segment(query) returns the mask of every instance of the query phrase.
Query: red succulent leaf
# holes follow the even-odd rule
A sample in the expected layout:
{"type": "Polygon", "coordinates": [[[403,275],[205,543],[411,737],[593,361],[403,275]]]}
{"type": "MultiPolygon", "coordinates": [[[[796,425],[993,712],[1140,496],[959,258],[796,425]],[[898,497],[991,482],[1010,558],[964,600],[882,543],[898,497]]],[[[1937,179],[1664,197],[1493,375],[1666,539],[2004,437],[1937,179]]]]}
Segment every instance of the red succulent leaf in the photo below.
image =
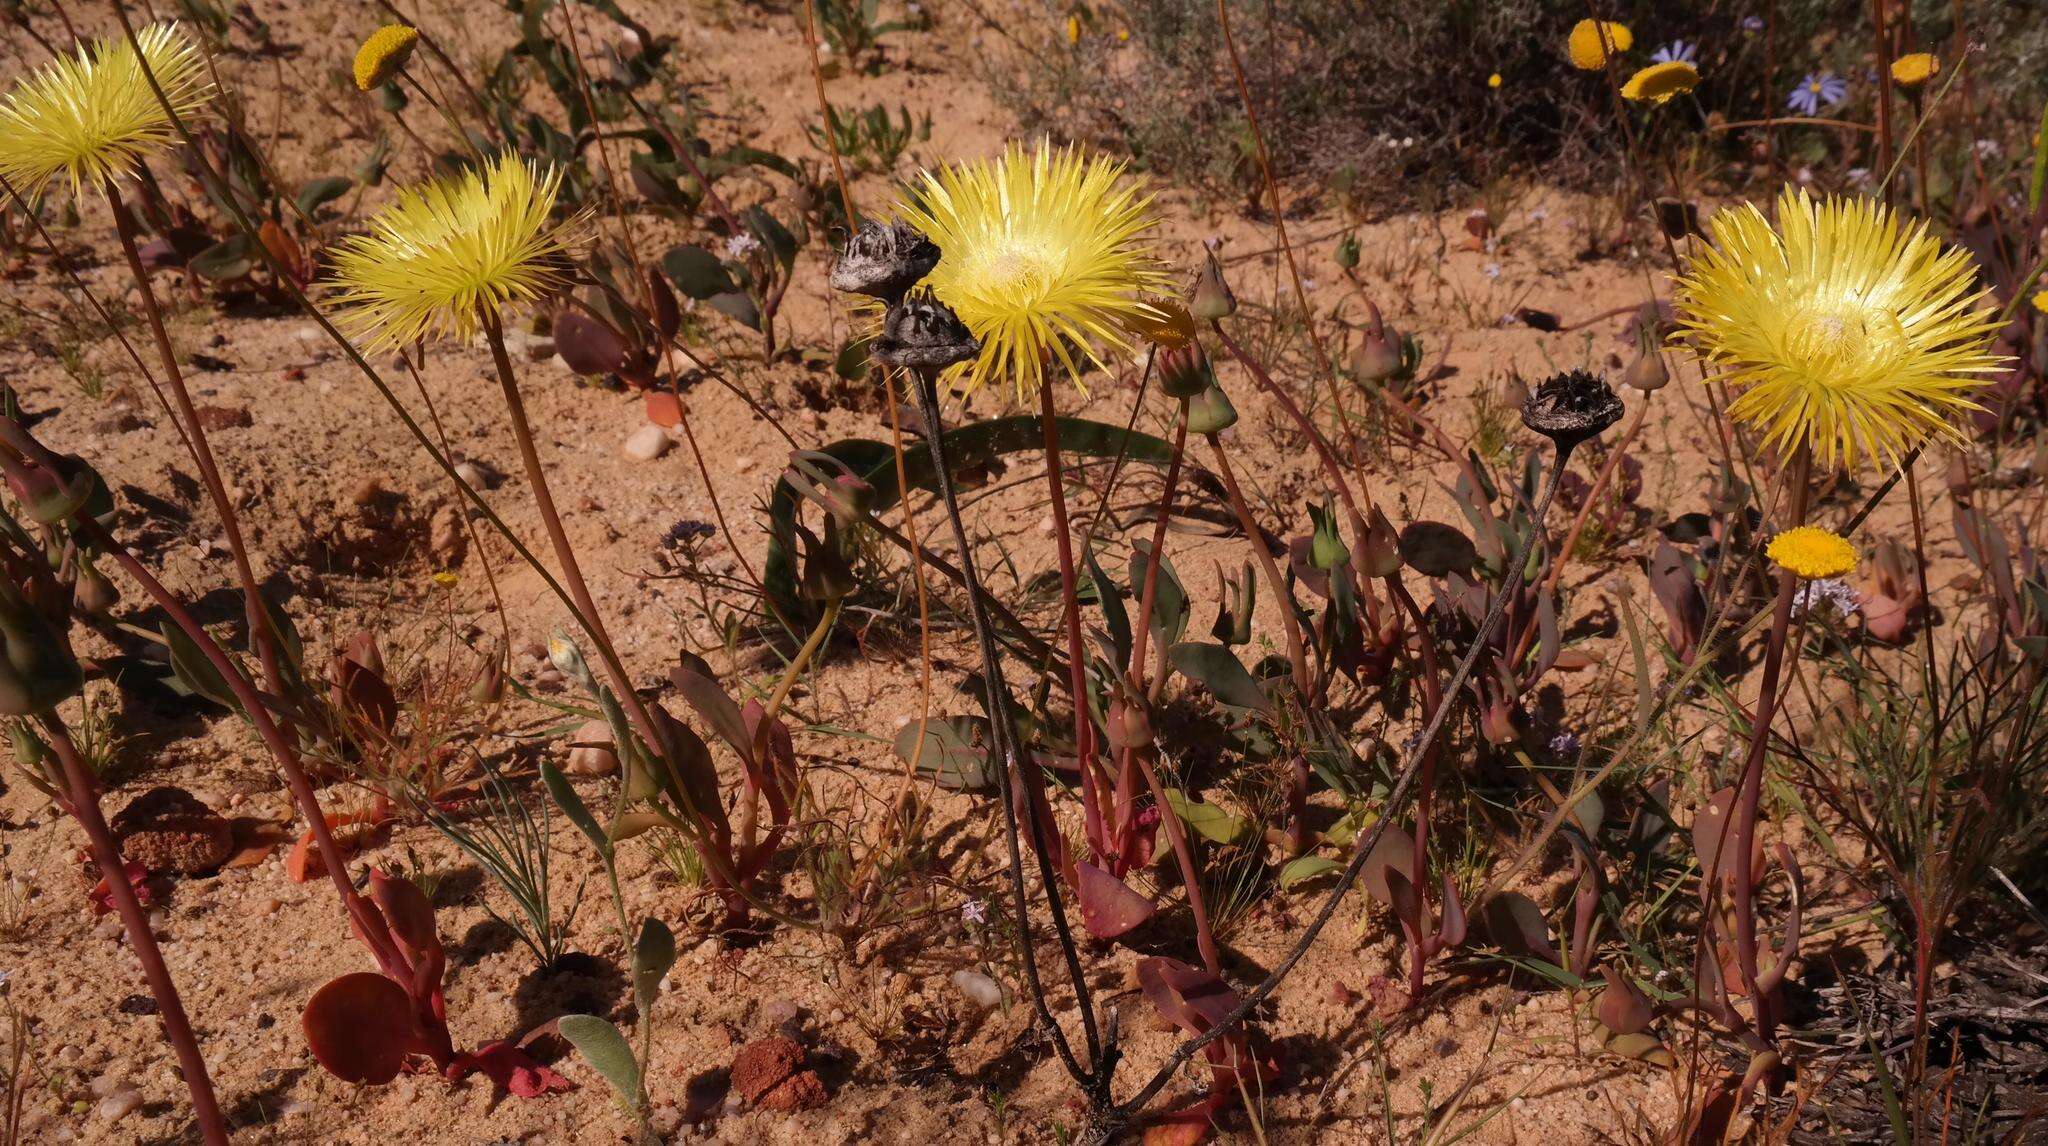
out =
{"type": "Polygon", "coordinates": [[[314,1056],[328,1072],[348,1082],[382,1084],[395,1077],[410,1056],[426,1053],[425,1042],[417,1028],[410,999],[402,986],[375,972],[358,972],[336,978],[317,991],[302,1013],[302,1024],[314,1056]]]}
{"type": "Polygon", "coordinates": [[[447,1069],[445,1075],[451,1081],[459,1080],[472,1072],[485,1074],[492,1081],[497,1092],[523,1098],[531,1098],[575,1089],[575,1083],[530,1057],[510,1041],[500,1040],[461,1055],[447,1069]]]}
{"type": "Polygon", "coordinates": [[[1100,939],[1114,939],[1145,923],[1155,914],[1156,908],[1152,901],[1106,871],[1083,860],[1073,865],[1073,890],[1080,909],[1083,924],[1090,934],[1100,939]]]}
{"type": "MultiPolygon", "coordinates": [[[[148,869],[138,861],[126,860],[124,864],[124,872],[139,904],[146,909],[155,905],[155,895],[147,883],[148,869]]],[[[102,916],[115,910],[113,899],[113,887],[107,874],[103,874],[99,880],[87,894],[97,916],[102,916]]]]}

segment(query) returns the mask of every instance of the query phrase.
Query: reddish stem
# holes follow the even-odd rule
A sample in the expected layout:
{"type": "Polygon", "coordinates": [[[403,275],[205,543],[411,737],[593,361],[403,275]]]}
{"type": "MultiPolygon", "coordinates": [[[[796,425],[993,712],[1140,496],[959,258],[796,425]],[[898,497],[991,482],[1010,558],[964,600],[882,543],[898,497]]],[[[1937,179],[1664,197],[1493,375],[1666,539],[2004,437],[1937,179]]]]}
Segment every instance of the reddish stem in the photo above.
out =
{"type": "Polygon", "coordinates": [[[95,861],[104,876],[127,937],[146,978],[168,1041],[173,1047],[190,1094],[202,1138],[214,1146],[226,1146],[230,1138],[204,1060],[171,975],[151,931],[147,917],[129,881],[121,852],[100,810],[97,781],[60,720],[49,714],[41,719],[52,750],[61,765],[71,793],[64,806],[85,832],[95,861]]]}

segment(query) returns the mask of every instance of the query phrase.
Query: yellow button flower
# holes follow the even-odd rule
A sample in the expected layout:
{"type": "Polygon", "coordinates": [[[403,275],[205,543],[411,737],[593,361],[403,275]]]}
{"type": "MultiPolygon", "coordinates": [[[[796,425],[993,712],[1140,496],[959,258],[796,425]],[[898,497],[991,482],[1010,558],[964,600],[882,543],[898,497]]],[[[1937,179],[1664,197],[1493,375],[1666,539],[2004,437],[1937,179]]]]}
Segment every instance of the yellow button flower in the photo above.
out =
{"type": "Polygon", "coordinates": [[[1582,70],[1595,71],[1604,69],[1612,56],[1629,50],[1634,42],[1632,32],[1625,24],[1609,21],[1596,21],[1590,18],[1580,20],[1569,33],[1568,52],[1573,65],[1582,70]]]}
{"type": "Polygon", "coordinates": [[[358,89],[366,92],[391,81],[407,64],[419,38],[417,30],[404,24],[391,24],[378,29],[365,40],[356,54],[353,65],[353,78],[358,89]]]}
{"type": "Polygon", "coordinates": [[[1857,552],[1848,540],[1828,530],[1813,526],[1799,526],[1781,532],[1768,543],[1766,553],[1773,563],[1804,580],[1815,580],[1842,576],[1852,571],[1858,563],[1857,552]]]}
{"type": "Polygon", "coordinates": [[[1941,66],[1939,58],[1935,54],[1922,52],[1901,56],[1892,63],[1890,70],[1892,79],[1897,85],[1910,91],[1918,89],[1939,73],[1941,66]]]}
{"type": "Polygon", "coordinates": [[[1621,94],[1628,100],[1662,105],[1674,97],[1694,90],[1700,79],[1697,69],[1690,63],[1682,60],[1655,64],[1638,70],[1622,85],[1621,94]]]}

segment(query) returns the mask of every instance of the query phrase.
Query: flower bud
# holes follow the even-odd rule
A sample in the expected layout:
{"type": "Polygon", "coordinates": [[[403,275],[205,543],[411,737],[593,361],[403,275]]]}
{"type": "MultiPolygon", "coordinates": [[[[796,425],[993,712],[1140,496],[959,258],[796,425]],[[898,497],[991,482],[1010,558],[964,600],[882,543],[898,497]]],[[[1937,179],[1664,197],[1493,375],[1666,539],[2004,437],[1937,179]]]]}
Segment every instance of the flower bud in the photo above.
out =
{"type": "Polygon", "coordinates": [[[1210,388],[1216,382],[1213,369],[1199,342],[1191,340],[1181,345],[1167,348],[1159,354],[1158,363],[1162,388],[1168,396],[1178,399],[1190,399],[1210,388]]]}
{"type": "Polygon", "coordinates": [[[1213,385],[1200,394],[1188,400],[1186,409],[1187,425],[1190,432],[1203,435],[1217,434],[1235,424],[1238,417],[1233,405],[1220,385],[1213,385]]]}
{"type": "Polygon", "coordinates": [[[1321,507],[1310,505],[1309,510],[1314,526],[1310,542],[1310,560],[1316,567],[1326,570],[1333,569],[1348,559],[1349,555],[1337,526],[1337,515],[1333,505],[1327,498],[1321,507]]]}
{"type": "Polygon", "coordinates": [[[27,716],[44,712],[79,691],[83,683],[82,673],[64,637],[47,618],[32,607],[13,580],[0,580],[0,716],[27,716]]]}
{"type": "Polygon", "coordinates": [[[1637,356],[1624,374],[1623,383],[1645,394],[1660,389],[1669,382],[1670,375],[1656,342],[1652,327],[1639,325],[1637,336],[1637,356]]]}
{"type": "Polygon", "coordinates": [[[90,564],[83,564],[79,569],[73,588],[73,604],[81,612],[89,616],[105,617],[120,600],[119,591],[112,581],[90,564]]]}
{"type": "Polygon", "coordinates": [[[1354,269],[1360,262],[1360,245],[1355,233],[1347,232],[1339,241],[1336,247],[1334,258],[1337,265],[1344,270],[1354,269]]]}
{"type": "Polygon", "coordinates": [[[1403,358],[1400,346],[1388,331],[1368,330],[1351,355],[1351,371],[1356,380],[1364,384],[1382,384],[1398,376],[1403,366],[1403,358]]]}
{"type": "Polygon", "coordinates": [[[1371,578],[1384,578],[1394,576],[1402,567],[1398,534],[1382,511],[1374,507],[1363,548],[1361,575],[1371,578]]]}
{"type": "Polygon", "coordinates": [[[565,677],[587,689],[595,686],[592,675],[577,645],[565,636],[558,634],[549,640],[547,648],[550,661],[565,677]]]}
{"type": "Polygon", "coordinates": [[[1246,560],[1240,575],[1225,575],[1218,571],[1221,588],[1218,615],[1210,633],[1228,647],[1249,644],[1252,634],[1252,620],[1256,610],[1257,582],[1251,562],[1246,560]]]}
{"type": "Polygon", "coordinates": [[[1234,314],[1237,308],[1237,300],[1224,278],[1216,246],[1212,243],[1209,247],[1203,268],[1195,290],[1191,311],[1195,317],[1208,321],[1214,321],[1234,314]]]}
{"type": "Polygon", "coordinates": [[[1154,740],[1152,727],[1143,701],[1133,703],[1117,699],[1111,703],[1107,726],[1110,745],[1118,750],[1129,749],[1138,750],[1151,748],[1154,740]]]}

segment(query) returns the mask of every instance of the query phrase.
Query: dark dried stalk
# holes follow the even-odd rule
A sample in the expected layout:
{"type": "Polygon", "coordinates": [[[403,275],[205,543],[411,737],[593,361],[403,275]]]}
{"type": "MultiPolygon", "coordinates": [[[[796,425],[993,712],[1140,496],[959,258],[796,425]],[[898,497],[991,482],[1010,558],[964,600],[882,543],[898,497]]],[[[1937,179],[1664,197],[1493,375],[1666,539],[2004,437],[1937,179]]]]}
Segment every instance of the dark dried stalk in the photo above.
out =
{"type": "Polygon", "coordinates": [[[1016,738],[1000,656],[983,602],[983,592],[953,483],[937,395],[937,368],[912,368],[937,486],[960,554],[960,572],[983,666],[984,701],[995,750],[1000,757],[1001,798],[1013,904],[1019,931],[1019,949],[1034,1007],[1065,1067],[1098,1107],[1105,1101],[1117,1056],[1112,1023],[1106,1046],[1097,1027],[1092,998],[1060,894],[1036,790],[1024,772],[1030,764],[1016,738]],[[1029,827],[1050,915],[1072,983],[1086,1041],[1090,1066],[1082,1066],[1048,1005],[1031,936],[1019,827],[1020,806],[1029,827]]]}

